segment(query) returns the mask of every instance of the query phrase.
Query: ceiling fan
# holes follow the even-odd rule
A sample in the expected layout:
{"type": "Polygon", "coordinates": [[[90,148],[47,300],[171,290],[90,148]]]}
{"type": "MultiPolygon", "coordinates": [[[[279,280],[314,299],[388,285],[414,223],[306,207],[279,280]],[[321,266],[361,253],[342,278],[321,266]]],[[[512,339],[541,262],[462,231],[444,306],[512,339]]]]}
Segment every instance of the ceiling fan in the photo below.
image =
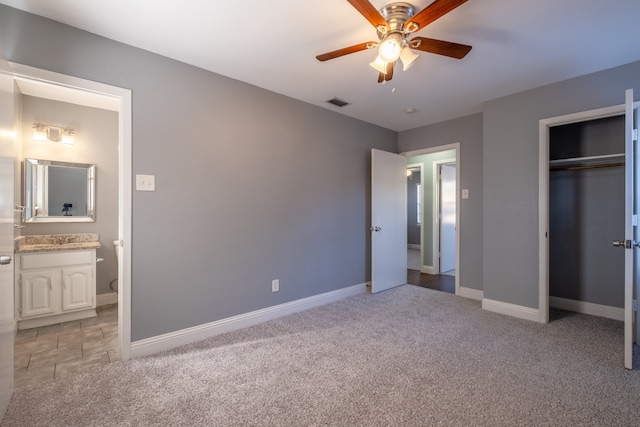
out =
{"type": "Polygon", "coordinates": [[[316,56],[319,61],[325,61],[349,54],[378,47],[378,57],[369,64],[379,72],[378,83],[384,83],[392,79],[396,61],[400,58],[404,71],[410,68],[419,56],[414,50],[437,54],[459,59],[464,58],[472,48],[471,46],[429,38],[416,36],[408,38],[415,33],[469,0],[436,0],[418,13],[412,4],[404,2],[395,2],[387,5],[378,11],[368,0],[346,0],[376,28],[379,42],[372,41],[363,43],[329,52],[316,56]]]}

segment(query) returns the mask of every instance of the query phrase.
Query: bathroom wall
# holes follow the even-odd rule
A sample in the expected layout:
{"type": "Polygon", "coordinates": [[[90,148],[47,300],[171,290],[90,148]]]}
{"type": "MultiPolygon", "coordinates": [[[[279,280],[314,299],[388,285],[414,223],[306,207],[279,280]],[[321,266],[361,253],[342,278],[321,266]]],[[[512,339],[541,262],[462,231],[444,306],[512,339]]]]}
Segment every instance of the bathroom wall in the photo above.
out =
{"type": "MultiPolygon", "coordinates": [[[[22,95],[22,159],[29,158],[70,162],[96,164],[96,220],[92,223],[26,223],[21,235],[92,232],[100,234],[101,248],[97,250],[97,257],[105,260],[97,264],[97,294],[112,292],[109,283],[117,277],[117,262],[112,242],[118,237],[118,113],[116,112],[22,95]],[[32,127],[35,122],[74,128],[76,132],[73,146],[51,141],[37,143],[31,139],[33,133],[32,127]]],[[[16,201],[24,205],[24,189],[21,189],[20,194],[16,195],[16,201]]]]}

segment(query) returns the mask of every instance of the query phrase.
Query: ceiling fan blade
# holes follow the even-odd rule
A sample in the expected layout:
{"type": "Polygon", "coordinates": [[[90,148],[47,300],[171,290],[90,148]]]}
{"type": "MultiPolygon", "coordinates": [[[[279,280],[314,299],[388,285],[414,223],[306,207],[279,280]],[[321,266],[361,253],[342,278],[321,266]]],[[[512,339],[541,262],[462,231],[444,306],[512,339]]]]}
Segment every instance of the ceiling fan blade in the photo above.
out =
{"type": "Polygon", "coordinates": [[[320,61],[326,61],[332,59],[349,54],[361,51],[377,46],[377,42],[367,42],[344,48],[318,55],[315,57],[320,61]]]}
{"type": "Polygon", "coordinates": [[[471,50],[472,46],[439,40],[430,38],[418,37],[413,37],[409,43],[412,48],[417,50],[447,56],[452,58],[461,59],[465,57],[471,50]],[[421,41],[415,48],[412,43],[416,41],[421,41]]]}
{"type": "Polygon", "coordinates": [[[426,26],[454,9],[468,1],[469,0],[436,0],[410,19],[404,26],[404,30],[414,32],[424,28],[426,26]]]}
{"type": "Polygon", "coordinates": [[[369,1],[365,0],[347,0],[354,8],[370,22],[373,26],[377,28],[381,26],[388,29],[388,24],[379,12],[369,1]]]}
{"type": "Polygon", "coordinates": [[[395,62],[390,62],[386,64],[386,66],[385,73],[380,72],[378,76],[378,83],[386,83],[386,82],[391,80],[392,79],[394,70],[395,62]]]}
{"type": "Polygon", "coordinates": [[[388,81],[390,81],[393,77],[395,61],[393,62],[391,62],[387,63],[386,74],[385,72],[384,78],[385,82],[388,81]]]}

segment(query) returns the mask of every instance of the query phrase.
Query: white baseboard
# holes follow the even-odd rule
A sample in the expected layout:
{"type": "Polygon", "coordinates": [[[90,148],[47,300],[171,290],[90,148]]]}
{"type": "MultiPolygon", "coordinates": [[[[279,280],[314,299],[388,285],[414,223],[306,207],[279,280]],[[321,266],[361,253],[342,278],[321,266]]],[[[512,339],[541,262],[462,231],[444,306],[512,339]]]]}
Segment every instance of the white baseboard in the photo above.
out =
{"type": "Polygon", "coordinates": [[[493,312],[527,320],[538,322],[539,320],[539,310],[528,307],[518,305],[484,298],[482,300],[482,309],[493,312]]]}
{"type": "Polygon", "coordinates": [[[418,249],[418,251],[421,247],[421,245],[419,244],[408,244],[408,248],[411,249],[418,249]]]}
{"type": "Polygon", "coordinates": [[[471,299],[482,301],[484,297],[484,294],[482,290],[473,289],[473,288],[464,287],[460,286],[459,289],[459,296],[471,299]]]}
{"type": "Polygon", "coordinates": [[[97,294],[96,297],[96,306],[101,306],[106,305],[117,304],[118,302],[118,296],[117,292],[109,292],[111,293],[97,294]]]}
{"type": "Polygon", "coordinates": [[[436,274],[435,271],[435,267],[431,266],[423,265],[421,268],[421,273],[430,274],[436,274]]]}
{"type": "Polygon", "coordinates": [[[131,343],[131,359],[160,352],[218,335],[254,325],[270,320],[340,300],[344,298],[361,294],[366,292],[366,284],[364,283],[282,304],[224,319],[173,332],[136,341],[131,343]]]}
{"type": "Polygon", "coordinates": [[[624,321],[624,309],[622,308],[615,307],[575,300],[567,299],[559,297],[549,296],[549,306],[555,308],[596,316],[622,321],[624,321]]]}

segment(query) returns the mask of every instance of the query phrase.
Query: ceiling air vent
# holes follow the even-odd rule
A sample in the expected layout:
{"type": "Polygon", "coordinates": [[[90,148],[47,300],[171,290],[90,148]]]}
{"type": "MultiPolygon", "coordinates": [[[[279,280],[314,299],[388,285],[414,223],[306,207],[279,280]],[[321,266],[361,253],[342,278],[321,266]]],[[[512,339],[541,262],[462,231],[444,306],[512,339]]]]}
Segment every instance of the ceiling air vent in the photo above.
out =
{"type": "Polygon", "coordinates": [[[349,105],[350,103],[335,97],[327,101],[329,103],[335,105],[339,107],[343,107],[349,105]]]}

